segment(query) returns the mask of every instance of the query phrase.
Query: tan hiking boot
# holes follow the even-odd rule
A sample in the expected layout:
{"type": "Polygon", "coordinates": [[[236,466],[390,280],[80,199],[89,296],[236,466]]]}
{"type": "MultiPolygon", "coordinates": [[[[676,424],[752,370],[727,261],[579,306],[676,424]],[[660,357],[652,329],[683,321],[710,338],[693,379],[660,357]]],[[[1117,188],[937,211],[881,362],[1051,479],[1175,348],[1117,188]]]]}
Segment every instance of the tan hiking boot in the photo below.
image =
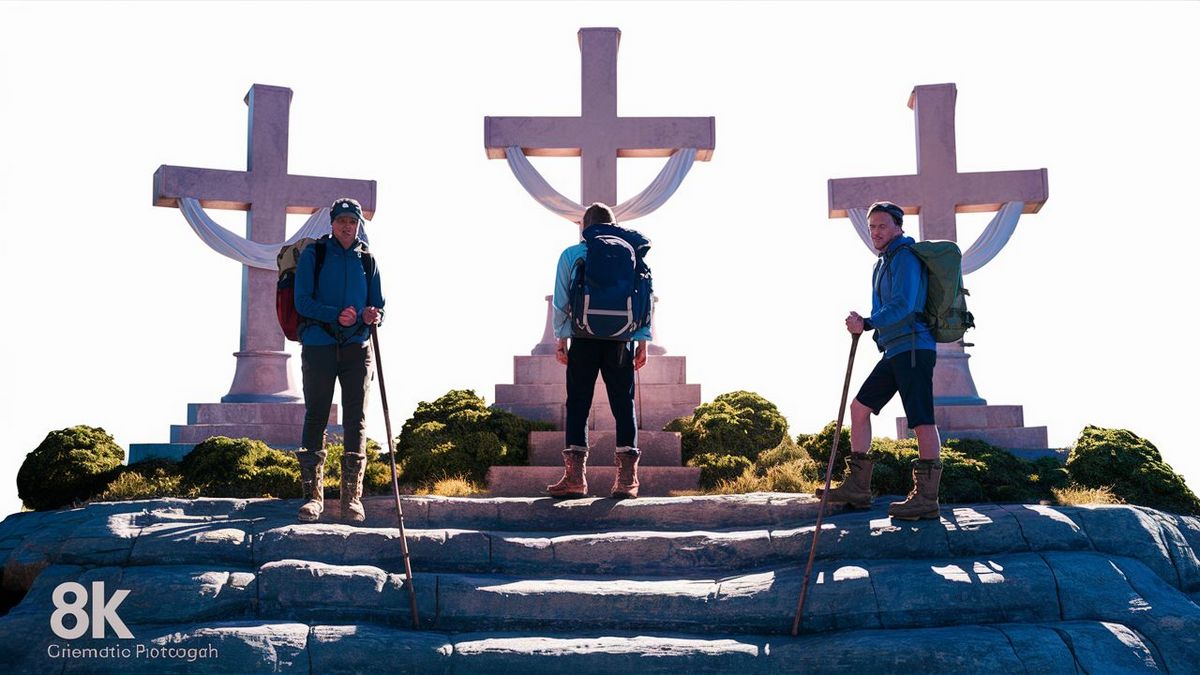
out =
{"type": "Polygon", "coordinates": [[[617,474],[611,492],[611,497],[617,499],[637,498],[640,484],[637,475],[637,469],[640,458],[640,453],[637,449],[626,446],[616,448],[615,457],[615,462],[617,469],[617,474]]]}
{"type": "MultiPolygon", "coordinates": [[[[843,502],[853,508],[867,509],[872,506],[871,480],[874,462],[864,453],[852,453],[846,460],[849,472],[841,484],[830,489],[828,495],[828,501],[843,502]]],[[[818,487],[815,492],[817,497],[821,497],[825,489],[818,487]]]]}
{"type": "Polygon", "coordinates": [[[938,497],[939,488],[942,471],[942,463],[937,460],[913,460],[912,468],[914,487],[904,502],[893,502],[889,509],[889,515],[893,518],[903,520],[936,519],[940,516],[938,497]]]}
{"type": "Polygon", "coordinates": [[[547,491],[551,497],[558,499],[568,499],[581,498],[587,495],[588,487],[586,479],[586,462],[588,454],[587,448],[580,446],[572,446],[562,452],[564,463],[564,475],[557,483],[547,486],[547,491]]]}
{"type": "Polygon", "coordinates": [[[343,459],[340,492],[341,518],[343,522],[352,523],[362,523],[365,519],[365,511],[361,501],[363,478],[365,471],[365,457],[360,461],[350,458],[352,465],[348,464],[344,455],[343,459]]]}
{"type": "Polygon", "coordinates": [[[302,496],[307,500],[300,508],[297,515],[298,520],[302,522],[313,522],[319,519],[323,511],[324,500],[323,495],[323,484],[324,462],[319,462],[314,466],[304,466],[308,462],[302,461],[300,468],[302,487],[302,496]]]}

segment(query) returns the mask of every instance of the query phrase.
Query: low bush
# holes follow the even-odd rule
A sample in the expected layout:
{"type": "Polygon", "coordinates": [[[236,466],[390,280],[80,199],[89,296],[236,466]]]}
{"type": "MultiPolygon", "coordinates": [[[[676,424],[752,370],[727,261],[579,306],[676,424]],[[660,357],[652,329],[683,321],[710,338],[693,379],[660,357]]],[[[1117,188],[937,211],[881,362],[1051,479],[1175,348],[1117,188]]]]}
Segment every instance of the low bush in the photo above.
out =
{"type": "Polygon", "coordinates": [[[713,453],[703,453],[693,457],[687,461],[687,466],[701,468],[699,483],[702,490],[708,490],[714,488],[717,484],[735,479],[747,470],[753,468],[753,462],[745,457],[734,455],[720,455],[713,453]]]}
{"type": "Polygon", "coordinates": [[[763,451],[776,447],[787,434],[787,422],[774,404],[754,392],[734,391],[717,396],[711,403],[702,404],[696,408],[692,416],[678,418],[667,425],[664,430],[680,432],[683,458],[685,462],[699,455],[708,454],[719,456],[739,456],[752,461],[763,451]]]}
{"type": "Polygon", "coordinates": [[[1151,507],[1179,514],[1200,514],[1200,500],[1188,487],[1181,476],[1162,460],[1161,454],[1151,442],[1127,430],[1102,428],[1089,425],[1085,427],[1071,448],[1066,465],[1066,469],[1071,482],[1082,488],[1109,488],[1115,497],[1130,503],[1151,507]]]}
{"type": "Polygon", "coordinates": [[[493,465],[519,465],[528,462],[528,432],[535,430],[552,430],[553,425],[523,419],[509,412],[487,406],[483,399],[470,390],[452,390],[432,402],[421,402],[411,417],[404,424],[395,445],[403,479],[407,484],[422,485],[449,476],[460,475],[478,483],[485,482],[487,469],[493,465]]]}
{"type": "Polygon", "coordinates": [[[117,469],[114,477],[99,494],[94,497],[94,501],[125,501],[171,497],[193,498],[199,495],[195,489],[187,490],[182,487],[183,476],[177,463],[163,458],[152,458],[117,469]]]}
{"type": "Polygon", "coordinates": [[[49,510],[71,506],[87,499],[103,489],[115,476],[125,457],[125,452],[103,428],[79,425],[50,432],[38,447],[28,453],[17,474],[18,496],[27,508],[35,510],[49,510]]]}
{"type": "MultiPolygon", "coordinates": [[[[363,483],[363,491],[365,495],[392,494],[390,461],[387,452],[380,453],[382,449],[378,442],[368,438],[365,452],[367,461],[363,483]]],[[[323,483],[326,489],[332,492],[329,496],[340,496],[341,461],[344,453],[344,444],[335,442],[326,445],[327,452],[323,483]]]]}
{"type": "Polygon", "coordinates": [[[293,454],[271,448],[261,441],[244,438],[236,439],[220,436],[210,438],[195,446],[180,462],[180,469],[183,475],[182,488],[206,497],[268,497],[293,498],[301,496],[299,463],[293,454]]]}

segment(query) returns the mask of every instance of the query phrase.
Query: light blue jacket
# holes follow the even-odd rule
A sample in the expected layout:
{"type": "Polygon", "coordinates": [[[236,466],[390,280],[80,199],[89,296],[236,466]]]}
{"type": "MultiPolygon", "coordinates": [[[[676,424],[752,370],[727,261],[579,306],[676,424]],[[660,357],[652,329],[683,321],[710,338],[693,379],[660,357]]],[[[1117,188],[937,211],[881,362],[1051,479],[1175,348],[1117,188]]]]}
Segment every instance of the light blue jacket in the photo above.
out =
{"type": "Polygon", "coordinates": [[[363,308],[373,306],[383,311],[384,305],[377,264],[371,279],[367,279],[362,260],[365,244],[358,239],[350,249],[346,249],[333,237],[322,237],[319,241],[306,247],[302,252],[297,265],[294,293],[296,309],[301,316],[312,321],[302,328],[300,338],[301,344],[310,346],[362,343],[369,339],[369,329],[362,321],[363,308]],[[348,306],[353,306],[358,314],[355,324],[344,328],[337,322],[341,311],[348,306]],[[324,244],[325,252],[319,281],[314,292],[315,248],[324,244]]]}
{"type": "MultiPolygon", "coordinates": [[[[560,256],[557,267],[553,298],[554,314],[554,328],[556,337],[563,339],[572,337],[573,332],[568,313],[570,302],[570,286],[574,269],[577,263],[586,257],[587,248],[585,243],[581,242],[565,249],[560,256]]],[[[651,327],[647,325],[637,330],[629,341],[642,341],[649,342],[651,338],[651,327]]]]}
{"type": "Polygon", "coordinates": [[[936,350],[936,343],[928,326],[917,318],[924,308],[928,282],[926,268],[911,250],[903,247],[916,243],[912,237],[900,236],[894,239],[876,263],[872,276],[872,310],[869,319],[874,331],[873,339],[886,358],[915,349],[936,350]]]}

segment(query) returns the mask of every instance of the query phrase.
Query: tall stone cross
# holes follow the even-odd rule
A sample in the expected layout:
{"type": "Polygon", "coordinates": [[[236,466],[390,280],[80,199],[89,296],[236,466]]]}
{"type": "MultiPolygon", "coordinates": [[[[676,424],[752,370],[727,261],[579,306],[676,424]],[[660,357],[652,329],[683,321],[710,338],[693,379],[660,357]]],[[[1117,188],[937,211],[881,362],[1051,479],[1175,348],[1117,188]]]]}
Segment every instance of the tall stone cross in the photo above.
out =
{"type": "Polygon", "coordinates": [[[621,32],[616,28],[582,28],[577,33],[582,54],[581,85],[581,113],[579,117],[485,117],[485,146],[490,159],[504,159],[507,146],[520,146],[527,156],[581,157],[581,203],[602,202],[611,206],[617,204],[617,157],[666,157],[679,148],[697,148],[696,160],[709,161],[714,147],[715,123],[714,117],[618,117],[617,112],[617,55],[621,32]]]}
{"type": "Polygon", "coordinates": [[[956,213],[989,212],[996,211],[1008,201],[1025,202],[1023,213],[1037,213],[1048,197],[1047,169],[961,173],[957,171],[955,128],[956,86],[951,83],[915,87],[907,104],[916,113],[917,175],[831,179],[828,183],[830,217],[847,217],[849,208],[865,208],[873,202],[885,199],[900,205],[907,214],[919,214],[921,239],[956,240],[956,213]]]}
{"type": "MultiPolygon", "coordinates": [[[[915,112],[918,169],[915,175],[829,179],[829,217],[847,217],[850,208],[865,208],[875,201],[888,200],[900,205],[906,214],[918,214],[921,239],[957,240],[956,213],[997,211],[1009,201],[1024,201],[1023,213],[1037,213],[1048,198],[1047,169],[1011,171],[958,173],[955,140],[955,117],[956,85],[948,84],[915,86],[907,105],[915,112]]],[[[934,382],[935,402],[939,405],[981,405],[987,403],[978,394],[967,364],[968,357],[961,342],[939,345],[934,382]]]]}
{"type": "MultiPolygon", "coordinates": [[[[249,134],[246,172],[162,165],[153,175],[154,206],[178,207],[180,197],[196,198],[203,207],[247,211],[247,237],[255,242],[282,244],[286,238],[286,214],[310,214],[344,196],[358,198],[368,219],[375,211],[376,181],[290,175],[287,170],[289,113],[292,91],[288,88],[254,84],[244,100],[249,107],[249,134]]],[[[287,365],[288,354],[283,351],[284,338],[276,317],[275,303],[277,272],[243,266],[240,342],[233,382],[228,394],[220,400],[225,403],[292,402],[300,400],[287,365]]]]}

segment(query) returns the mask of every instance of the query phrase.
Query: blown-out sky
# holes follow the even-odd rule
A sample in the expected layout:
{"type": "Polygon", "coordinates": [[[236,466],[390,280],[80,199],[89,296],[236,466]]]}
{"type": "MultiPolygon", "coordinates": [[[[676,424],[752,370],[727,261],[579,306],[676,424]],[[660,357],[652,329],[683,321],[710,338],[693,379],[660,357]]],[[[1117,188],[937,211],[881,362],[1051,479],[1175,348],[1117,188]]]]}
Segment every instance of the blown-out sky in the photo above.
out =
{"type": "MultiPolygon", "coordinates": [[[[254,82],[291,87],[290,173],[378,180],[378,211],[369,229],[391,311],[381,335],[394,429],[418,404],[454,388],[471,388],[492,401],[494,384],[512,381],[512,355],[526,354],[540,338],[557,255],[577,231],[524,194],[504,163],[484,157],[484,115],[577,115],[579,103],[578,27],[620,27],[619,113],[628,116],[716,116],[713,161],[696,165],[669,204],[633,225],[653,239],[660,344],[688,358],[688,381],[702,384],[704,400],[735,389],[755,390],[780,406],[794,433],[815,431],[835,417],[849,342],[842,320],[849,309],[868,309],[871,256],[846,221],[827,218],[827,179],[915,171],[913,115],[905,104],[914,85],[956,82],[959,171],[1048,168],[1051,197],[1039,214],[1025,215],[1005,250],[966,282],[977,319],[971,365],[980,394],[993,404],[1023,404],[1027,425],[1048,426],[1051,446],[1067,447],[1086,424],[1129,428],[1151,441],[1200,490],[1190,383],[1195,381],[1192,201],[1200,180],[1193,45],[1200,8],[1196,3],[384,3],[0,3],[0,23],[9,28],[0,47],[0,206],[9,229],[0,251],[0,285],[7,293],[1,402],[5,443],[0,459],[0,514],[19,509],[14,479],[23,457],[51,430],[82,423],[106,428],[122,444],[167,441],[169,425],[185,423],[188,402],[215,402],[229,389],[238,342],[239,265],[205,248],[176,210],[151,205],[151,175],[162,164],[245,170],[246,93],[254,82]]],[[[620,160],[620,199],[634,195],[659,171],[661,158],[620,160]]],[[[536,157],[535,164],[561,192],[578,197],[578,160],[536,157]]],[[[959,217],[959,237],[965,249],[990,217],[959,217]]],[[[866,342],[855,364],[855,388],[878,357],[866,342]]],[[[894,435],[898,400],[875,421],[876,435],[894,435]]],[[[369,435],[385,439],[377,395],[370,408],[369,435]]],[[[210,211],[226,227],[242,229],[242,213],[210,211]]]]}

